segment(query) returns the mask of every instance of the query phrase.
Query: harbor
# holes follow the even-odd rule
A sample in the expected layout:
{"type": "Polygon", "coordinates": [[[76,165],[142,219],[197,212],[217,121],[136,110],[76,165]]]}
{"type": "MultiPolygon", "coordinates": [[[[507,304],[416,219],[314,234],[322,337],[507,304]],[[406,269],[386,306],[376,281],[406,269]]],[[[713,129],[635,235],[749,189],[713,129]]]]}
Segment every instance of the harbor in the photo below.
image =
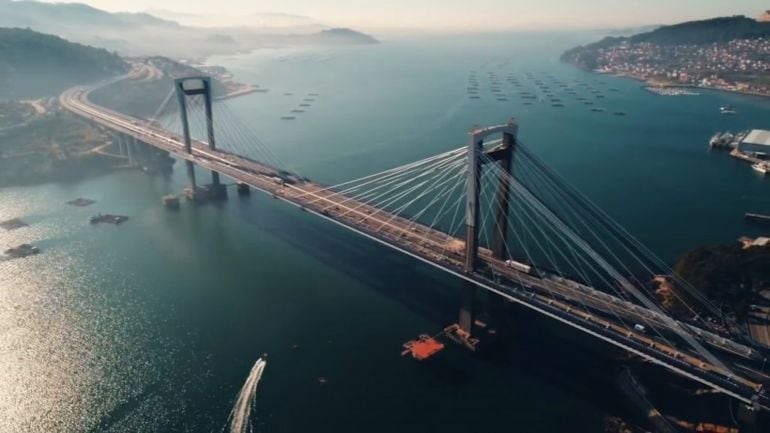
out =
{"type": "Polygon", "coordinates": [[[679,87],[648,86],[643,88],[648,91],[657,95],[664,96],[700,96],[700,93],[687,88],[679,87]]]}
{"type": "Polygon", "coordinates": [[[764,177],[770,170],[770,140],[770,131],[756,129],[749,131],[745,131],[735,134],[728,132],[719,132],[712,136],[709,142],[709,148],[714,149],[729,150],[729,155],[737,159],[750,163],[753,170],[764,177]]]}

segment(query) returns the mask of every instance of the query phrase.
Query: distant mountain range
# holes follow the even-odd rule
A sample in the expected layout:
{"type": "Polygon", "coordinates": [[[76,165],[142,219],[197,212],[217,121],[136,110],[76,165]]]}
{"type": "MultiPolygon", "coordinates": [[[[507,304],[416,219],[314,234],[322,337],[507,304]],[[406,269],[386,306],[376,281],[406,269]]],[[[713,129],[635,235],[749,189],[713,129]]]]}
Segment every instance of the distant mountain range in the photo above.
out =
{"type": "Polygon", "coordinates": [[[727,42],[738,39],[753,39],[770,37],[770,23],[741,16],[715,18],[659,27],[653,30],[626,37],[608,37],[591,44],[574,48],[563,54],[562,60],[577,63],[588,68],[592,68],[592,60],[600,49],[617,46],[623,43],[650,43],[660,45],[700,45],[727,42]]]}
{"type": "MultiPolygon", "coordinates": [[[[265,27],[251,26],[214,28],[210,27],[189,27],[172,20],[158,17],[147,13],[111,13],[78,3],[48,3],[33,1],[0,0],[0,27],[28,27],[36,31],[58,35],[73,41],[101,47],[119,52],[124,55],[164,55],[179,58],[196,58],[216,54],[228,54],[249,51],[260,47],[282,45],[350,44],[377,43],[374,38],[352,30],[342,30],[320,31],[323,27],[317,24],[295,27],[290,26],[273,28],[274,33],[266,32],[265,27]]],[[[304,22],[308,24],[305,20],[287,15],[272,14],[273,22],[280,21],[286,24],[304,22]]],[[[176,16],[184,21],[184,15],[166,11],[165,16],[176,16]]],[[[267,17],[263,16],[263,21],[268,22],[267,17]]]]}
{"type": "Polygon", "coordinates": [[[54,95],[71,86],[117,75],[126,71],[128,66],[119,56],[108,51],[70,42],[55,36],[38,33],[28,29],[8,29],[0,28],[0,99],[31,98],[54,95]]]}
{"type": "Polygon", "coordinates": [[[311,33],[316,32],[329,28],[320,22],[310,17],[300,15],[281,13],[260,13],[236,15],[226,14],[201,15],[188,13],[184,13],[163,9],[147,9],[145,13],[161,18],[174,21],[186,26],[201,27],[219,27],[240,28],[245,27],[258,32],[294,32],[311,33]]]}

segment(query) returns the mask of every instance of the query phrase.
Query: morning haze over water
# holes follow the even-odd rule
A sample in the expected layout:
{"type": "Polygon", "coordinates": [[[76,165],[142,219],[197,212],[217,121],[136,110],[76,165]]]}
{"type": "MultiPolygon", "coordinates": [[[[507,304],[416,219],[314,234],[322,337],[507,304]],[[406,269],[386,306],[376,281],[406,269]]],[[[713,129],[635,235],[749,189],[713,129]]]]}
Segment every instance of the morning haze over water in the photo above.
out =
{"type": "MultiPolygon", "coordinates": [[[[632,8],[590,1],[570,26],[534,26],[566,1],[538,5],[479,4],[521,16],[512,29],[488,13],[490,32],[456,24],[469,5],[446,5],[433,21],[394,18],[409,7],[396,2],[376,21],[352,5],[291,3],[284,14],[248,9],[253,24],[234,18],[244,5],[233,3],[214,11],[204,4],[130,5],[106,1],[85,5],[0,1],[0,131],[0,348],[0,432],[70,432],[535,431],[540,432],[765,431],[770,400],[765,366],[770,344],[770,278],[768,160],[762,132],[770,115],[765,54],[770,54],[770,32],[755,3],[670,6],[669,15],[635,17],[632,8]],[[658,28],[658,24],[739,14],[751,15],[658,28]],[[206,131],[206,89],[211,90],[213,141],[206,131]]],[[[441,10],[425,0],[415,10],[441,10]]]]}

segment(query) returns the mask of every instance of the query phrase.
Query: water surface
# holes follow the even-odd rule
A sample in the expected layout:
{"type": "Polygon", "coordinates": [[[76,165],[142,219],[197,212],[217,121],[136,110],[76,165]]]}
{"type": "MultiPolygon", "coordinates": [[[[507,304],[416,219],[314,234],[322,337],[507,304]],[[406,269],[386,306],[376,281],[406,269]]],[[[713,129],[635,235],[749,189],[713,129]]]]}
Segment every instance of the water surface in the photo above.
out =
{"type": "MultiPolygon", "coordinates": [[[[184,168],[179,164],[170,178],[129,171],[72,183],[0,189],[0,219],[22,217],[31,227],[0,234],[2,248],[28,241],[44,249],[40,256],[0,264],[0,432],[158,431],[214,432],[222,429],[255,360],[267,352],[269,361],[258,388],[254,424],[264,432],[321,431],[597,431],[604,413],[615,410],[609,385],[601,381],[604,364],[592,351],[561,338],[558,329],[521,323],[523,337],[510,343],[516,355],[512,361],[477,357],[453,348],[425,366],[399,356],[401,343],[423,332],[434,332],[453,319],[455,280],[259,193],[218,206],[186,207],[171,213],[161,207],[159,198],[185,187],[184,168]],[[131,216],[123,226],[89,226],[87,217],[99,211],[131,216]],[[79,196],[98,200],[89,208],[73,208],[64,203],[79,196]]],[[[331,185],[463,145],[469,127],[519,118],[521,139],[667,261],[699,243],[733,242],[740,236],[760,233],[741,221],[745,211],[770,212],[769,181],[760,180],[746,164],[707,150],[706,142],[715,130],[761,127],[770,114],[767,100],[710,92],[698,97],[660,97],[646,92],[637,81],[588,74],[557,62],[562,49],[590,39],[591,35],[497,35],[388,41],[380,46],[263,51],[243,56],[211,59],[230,68],[239,80],[256,83],[271,90],[228,101],[226,108],[249,124],[281,160],[300,173],[331,185]],[[570,95],[560,94],[564,109],[539,100],[527,107],[504,80],[511,73],[533,90],[523,73],[549,74],[567,83],[579,80],[605,90],[604,113],[594,113],[570,95]],[[509,101],[497,101],[488,89],[490,71],[501,80],[509,101]],[[465,92],[469,72],[476,71],[482,99],[472,101],[465,92]],[[279,120],[302,102],[311,104],[293,121],[279,120]],[[720,117],[718,107],[728,102],[740,115],[720,117]],[[625,110],[626,118],[610,115],[625,110]]]]}

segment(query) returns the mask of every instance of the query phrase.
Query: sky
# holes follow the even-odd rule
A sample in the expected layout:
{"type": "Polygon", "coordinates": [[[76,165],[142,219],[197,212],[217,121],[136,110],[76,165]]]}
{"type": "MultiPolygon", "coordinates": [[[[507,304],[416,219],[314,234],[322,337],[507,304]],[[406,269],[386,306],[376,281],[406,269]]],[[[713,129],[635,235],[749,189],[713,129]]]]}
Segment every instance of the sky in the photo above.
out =
{"type": "Polygon", "coordinates": [[[739,14],[755,17],[770,6],[770,2],[761,0],[215,0],[79,0],[95,7],[111,11],[145,11],[151,9],[163,9],[184,13],[215,15],[218,26],[228,16],[236,20],[253,13],[287,13],[311,17],[327,25],[360,28],[404,28],[445,31],[458,30],[497,30],[573,28],[621,28],[631,26],[674,23],[694,19],[739,14]]]}

